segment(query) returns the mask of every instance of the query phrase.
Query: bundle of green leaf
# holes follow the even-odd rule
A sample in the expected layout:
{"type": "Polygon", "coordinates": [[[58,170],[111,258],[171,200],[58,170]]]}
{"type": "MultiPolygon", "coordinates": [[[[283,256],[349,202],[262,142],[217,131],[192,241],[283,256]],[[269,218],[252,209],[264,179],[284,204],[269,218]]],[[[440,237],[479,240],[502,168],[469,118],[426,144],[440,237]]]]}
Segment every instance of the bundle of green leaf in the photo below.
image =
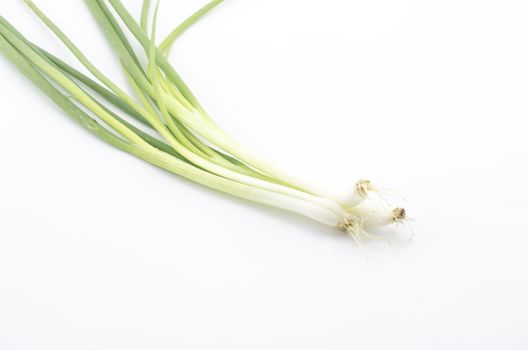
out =
{"type": "Polygon", "coordinates": [[[324,224],[332,226],[348,233],[357,241],[362,237],[373,237],[369,230],[381,226],[402,222],[405,218],[405,210],[375,203],[381,203],[379,192],[368,180],[360,180],[348,193],[338,196],[327,193],[314,186],[282,172],[239,143],[222,129],[205,111],[166,58],[174,39],[223,0],[214,0],[197,12],[172,32],[160,45],[156,45],[156,26],[157,6],[152,19],[152,30],[148,30],[150,0],[145,0],[139,24],[119,0],[84,0],[110,42],[118,57],[135,96],[131,96],[104,75],[47,16],[29,0],[24,0],[31,9],[68,48],[94,77],[90,78],[25,38],[8,22],[0,16],[0,47],[2,52],[37,86],[76,121],[105,142],[148,162],[203,185],[244,199],[280,208],[306,216],[324,224]],[[144,64],[128,40],[126,31],[130,32],[143,48],[144,64]],[[129,118],[133,118],[142,123],[142,128],[135,127],[129,118]]]}

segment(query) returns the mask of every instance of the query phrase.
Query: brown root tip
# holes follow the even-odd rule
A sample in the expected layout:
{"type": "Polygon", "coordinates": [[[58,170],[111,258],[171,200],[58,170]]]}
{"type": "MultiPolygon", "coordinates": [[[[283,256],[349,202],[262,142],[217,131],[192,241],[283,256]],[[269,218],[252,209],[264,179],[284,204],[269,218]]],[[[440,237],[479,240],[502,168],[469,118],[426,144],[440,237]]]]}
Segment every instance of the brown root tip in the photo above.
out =
{"type": "Polygon", "coordinates": [[[392,214],[393,218],[393,222],[398,222],[403,221],[406,217],[406,210],[403,208],[397,208],[393,210],[392,214]]]}
{"type": "Polygon", "coordinates": [[[337,227],[340,231],[349,233],[352,231],[357,231],[360,227],[360,223],[356,220],[352,218],[345,218],[337,227]]]}
{"type": "Polygon", "coordinates": [[[356,189],[359,194],[363,197],[365,197],[369,194],[368,193],[370,182],[370,180],[364,179],[360,180],[356,183],[356,189]]]}

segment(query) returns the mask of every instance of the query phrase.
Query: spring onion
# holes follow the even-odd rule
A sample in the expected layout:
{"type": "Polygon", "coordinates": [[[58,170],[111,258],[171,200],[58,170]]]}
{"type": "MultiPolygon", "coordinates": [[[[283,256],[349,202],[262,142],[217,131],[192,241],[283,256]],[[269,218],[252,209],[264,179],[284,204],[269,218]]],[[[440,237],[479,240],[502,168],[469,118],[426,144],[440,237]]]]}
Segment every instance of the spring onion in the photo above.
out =
{"type": "Polygon", "coordinates": [[[332,194],[313,184],[278,169],[258,154],[241,144],[217,124],[205,110],[166,58],[175,40],[185,31],[224,0],[214,0],[207,4],[178,26],[158,45],[156,38],[156,26],[159,0],[150,18],[151,1],[144,0],[138,22],[120,0],[84,0],[118,57],[133,94],[128,93],[109,78],[30,0],[23,1],[73,54],[92,76],[90,77],[28,40],[5,19],[0,16],[0,51],[29,79],[71,117],[87,130],[105,142],[156,166],[213,189],[247,200],[272,206],[303,215],[323,224],[335,227],[348,233],[358,242],[361,237],[374,238],[369,231],[377,227],[405,221],[406,214],[403,208],[392,208],[382,203],[381,191],[368,180],[359,180],[352,189],[339,194],[332,194]],[[141,45],[142,53],[134,50],[126,31],[141,45]],[[132,123],[131,119],[138,121],[142,126],[132,123]]]}

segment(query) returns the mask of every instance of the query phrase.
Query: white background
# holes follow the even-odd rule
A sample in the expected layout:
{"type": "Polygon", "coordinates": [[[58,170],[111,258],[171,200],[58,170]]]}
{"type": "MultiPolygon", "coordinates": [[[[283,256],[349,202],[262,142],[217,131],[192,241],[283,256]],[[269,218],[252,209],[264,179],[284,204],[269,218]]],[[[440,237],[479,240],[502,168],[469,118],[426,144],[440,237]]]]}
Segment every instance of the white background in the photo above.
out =
{"type": "MultiPolygon", "coordinates": [[[[2,58],[0,62],[1,129],[0,142],[0,349],[6,349],[496,349],[526,349],[528,345],[528,200],[528,139],[528,5],[525,0],[370,1],[228,0],[179,40],[171,59],[207,109],[231,133],[277,162],[318,181],[344,188],[364,177],[399,190],[414,221],[415,239],[406,244],[407,231],[395,229],[384,234],[391,242],[366,242],[359,248],[349,238],[297,216],[242,201],[204,189],[111,148],[77,126],[2,58]]],[[[120,82],[124,81],[112,52],[82,1],[41,0],[37,2],[105,72],[120,82]]],[[[2,0],[2,14],[32,39],[70,61],[76,61],[19,1],[2,0]]],[[[160,37],[204,3],[197,0],[161,1],[160,37]]],[[[139,15],[140,0],[123,2],[139,15]]]]}

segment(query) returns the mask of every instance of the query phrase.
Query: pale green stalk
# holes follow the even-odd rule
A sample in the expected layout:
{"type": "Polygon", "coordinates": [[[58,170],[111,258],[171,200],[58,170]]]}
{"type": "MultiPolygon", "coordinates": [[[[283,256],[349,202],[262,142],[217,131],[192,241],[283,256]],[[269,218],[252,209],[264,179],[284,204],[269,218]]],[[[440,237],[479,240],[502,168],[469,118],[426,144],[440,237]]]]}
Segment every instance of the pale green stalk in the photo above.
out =
{"type": "Polygon", "coordinates": [[[163,41],[159,46],[160,51],[165,55],[168,55],[172,46],[178,37],[179,37],[191,26],[200,19],[206,14],[214,8],[223,2],[225,0],[212,0],[207,4],[196,12],[173,30],[163,41]]]}
{"type": "MultiPolygon", "coordinates": [[[[219,153],[203,143],[198,139],[183,125],[176,119],[171,116],[170,119],[177,124],[176,132],[175,136],[180,143],[198,155],[211,161],[219,165],[242,174],[258,178],[269,182],[273,180],[249,168],[235,159],[219,153]]],[[[125,74],[129,82],[140,101],[150,114],[154,114],[158,113],[154,109],[150,100],[141,90],[130,74],[129,75],[125,68],[125,74]]]]}
{"type": "Polygon", "coordinates": [[[141,15],[141,21],[140,25],[144,32],[148,33],[148,20],[151,0],[144,0],[143,3],[141,15]]]}

